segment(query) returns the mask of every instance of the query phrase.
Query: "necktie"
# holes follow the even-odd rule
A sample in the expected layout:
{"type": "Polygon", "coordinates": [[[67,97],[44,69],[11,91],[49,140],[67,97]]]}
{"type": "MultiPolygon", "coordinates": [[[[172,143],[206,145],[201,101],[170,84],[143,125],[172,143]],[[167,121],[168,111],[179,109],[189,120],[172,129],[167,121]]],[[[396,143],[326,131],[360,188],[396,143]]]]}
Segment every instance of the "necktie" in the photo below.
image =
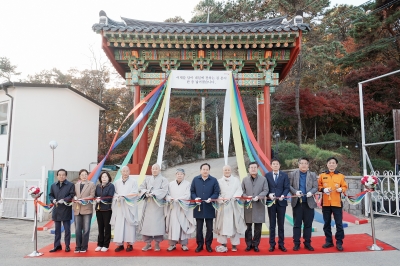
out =
{"type": "Polygon", "coordinates": [[[278,175],[276,174],[274,174],[274,179],[275,183],[277,183],[278,175]]]}

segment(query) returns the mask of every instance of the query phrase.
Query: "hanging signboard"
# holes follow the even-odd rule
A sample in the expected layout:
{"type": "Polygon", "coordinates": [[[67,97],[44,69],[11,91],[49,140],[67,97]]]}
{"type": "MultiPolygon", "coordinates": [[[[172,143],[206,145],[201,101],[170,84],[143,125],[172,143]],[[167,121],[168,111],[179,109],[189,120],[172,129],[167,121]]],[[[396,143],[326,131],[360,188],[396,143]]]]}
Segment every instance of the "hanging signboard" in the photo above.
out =
{"type": "Polygon", "coordinates": [[[227,89],[230,85],[230,81],[232,74],[230,71],[204,71],[182,70],[172,70],[170,76],[170,84],[171,88],[176,89],[227,89]]]}

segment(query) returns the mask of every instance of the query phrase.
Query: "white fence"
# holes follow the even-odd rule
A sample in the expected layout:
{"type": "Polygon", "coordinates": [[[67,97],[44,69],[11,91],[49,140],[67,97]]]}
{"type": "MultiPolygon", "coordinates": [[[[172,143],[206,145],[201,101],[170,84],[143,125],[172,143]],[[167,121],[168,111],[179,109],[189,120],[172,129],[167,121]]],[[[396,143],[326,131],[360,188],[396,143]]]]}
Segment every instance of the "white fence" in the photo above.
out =
{"type": "Polygon", "coordinates": [[[399,190],[400,174],[396,175],[391,171],[384,171],[382,176],[377,171],[373,174],[379,178],[379,182],[376,189],[374,193],[372,193],[373,207],[374,213],[376,214],[389,216],[400,217],[400,195],[399,190]]]}
{"type": "MultiPolygon", "coordinates": [[[[34,186],[38,186],[43,193],[39,200],[44,201],[46,193],[46,172],[44,166],[42,169],[42,175],[41,179],[31,179],[27,178],[14,180],[12,179],[7,181],[3,180],[1,191],[0,217],[8,218],[12,218],[34,220],[34,206],[33,199],[27,192],[30,187],[34,186]]],[[[42,221],[43,213],[43,209],[38,207],[38,217],[39,221],[42,221]]]]}

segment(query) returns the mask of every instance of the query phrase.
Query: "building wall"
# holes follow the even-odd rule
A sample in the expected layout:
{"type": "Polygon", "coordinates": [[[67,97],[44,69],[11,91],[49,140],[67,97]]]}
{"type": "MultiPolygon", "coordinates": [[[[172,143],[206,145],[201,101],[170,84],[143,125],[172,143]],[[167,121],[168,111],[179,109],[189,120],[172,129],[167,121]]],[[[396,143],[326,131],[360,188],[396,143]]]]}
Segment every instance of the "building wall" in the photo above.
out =
{"type": "Polygon", "coordinates": [[[41,165],[51,170],[52,164],[52,151],[49,146],[49,141],[56,140],[59,146],[54,150],[54,169],[62,168],[72,171],[78,171],[82,168],[88,168],[90,163],[97,161],[98,136],[99,113],[100,107],[66,88],[25,88],[19,87],[15,89],[9,89],[15,98],[14,103],[10,159],[9,180],[26,179],[41,179],[41,165]]]}
{"type": "MultiPolygon", "coordinates": [[[[6,161],[7,151],[8,134],[4,135],[0,134],[0,165],[3,164],[5,164],[6,161]]],[[[8,103],[8,109],[10,109],[10,99],[5,93],[2,89],[0,92],[0,104],[4,103],[8,103]]],[[[9,115],[9,110],[8,112],[8,117],[9,115]]]]}

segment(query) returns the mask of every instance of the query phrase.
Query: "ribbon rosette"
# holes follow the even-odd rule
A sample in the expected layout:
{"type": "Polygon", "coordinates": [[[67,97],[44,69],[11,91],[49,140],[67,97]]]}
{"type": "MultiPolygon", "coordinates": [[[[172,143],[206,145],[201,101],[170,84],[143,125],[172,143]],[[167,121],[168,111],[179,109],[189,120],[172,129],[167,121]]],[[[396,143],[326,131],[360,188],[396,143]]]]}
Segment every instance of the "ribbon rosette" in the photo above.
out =
{"type": "Polygon", "coordinates": [[[365,186],[369,188],[374,188],[378,183],[378,178],[375,176],[369,175],[364,176],[361,180],[361,183],[365,186]]]}
{"type": "Polygon", "coordinates": [[[40,188],[36,186],[33,186],[28,189],[28,193],[30,196],[39,194],[40,192],[40,188]]]}

